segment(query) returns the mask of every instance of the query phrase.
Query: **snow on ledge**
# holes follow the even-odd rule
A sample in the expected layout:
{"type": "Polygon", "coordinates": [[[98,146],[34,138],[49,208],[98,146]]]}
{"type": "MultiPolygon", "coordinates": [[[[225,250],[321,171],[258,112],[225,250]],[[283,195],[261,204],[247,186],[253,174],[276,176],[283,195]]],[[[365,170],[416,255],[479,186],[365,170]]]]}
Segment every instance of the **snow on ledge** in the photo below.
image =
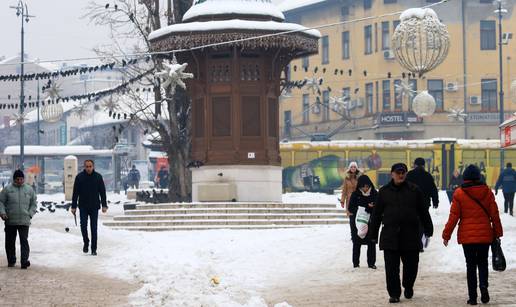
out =
{"type": "Polygon", "coordinates": [[[290,31],[297,31],[302,32],[311,36],[319,38],[321,36],[320,32],[316,30],[312,30],[300,25],[292,23],[286,23],[271,21],[255,21],[236,19],[230,20],[213,21],[201,22],[195,22],[174,24],[160,29],[153,32],[149,35],[149,40],[154,40],[171,33],[184,32],[202,32],[209,31],[232,30],[244,30],[267,31],[283,32],[290,31]]]}
{"type": "Polygon", "coordinates": [[[413,18],[423,19],[428,16],[432,17],[436,19],[439,19],[435,11],[430,8],[412,8],[405,10],[400,16],[400,20],[403,21],[413,18]]]}
{"type": "MultiPolygon", "coordinates": [[[[57,156],[80,155],[103,156],[108,156],[112,155],[112,150],[108,149],[94,149],[91,145],[61,146],[53,146],[33,145],[24,146],[24,154],[30,156],[57,156]]],[[[10,146],[6,147],[4,151],[4,155],[15,156],[20,155],[20,146],[10,146]]]]}
{"type": "Polygon", "coordinates": [[[283,21],[285,18],[282,12],[273,4],[269,1],[259,0],[228,0],[224,1],[218,0],[209,0],[205,2],[193,5],[185,14],[183,18],[183,22],[186,22],[190,20],[201,16],[218,15],[238,14],[247,15],[257,15],[270,16],[283,21]]]}
{"type": "Polygon", "coordinates": [[[284,12],[315,4],[325,1],[326,0],[287,0],[278,5],[279,9],[284,12]]]}

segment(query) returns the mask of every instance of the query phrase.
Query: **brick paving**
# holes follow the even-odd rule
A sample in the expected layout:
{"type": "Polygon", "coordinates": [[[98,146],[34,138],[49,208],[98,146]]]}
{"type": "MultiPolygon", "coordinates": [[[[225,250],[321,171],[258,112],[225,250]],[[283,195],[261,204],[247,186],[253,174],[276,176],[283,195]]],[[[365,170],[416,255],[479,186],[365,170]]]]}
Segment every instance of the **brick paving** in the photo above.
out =
{"type": "Polygon", "coordinates": [[[15,307],[36,306],[40,307],[53,306],[65,307],[80,306],[129,306],[128,295],[138,289],[137,285],[120,280],[112,279],[93,274],[65,269],[52,269],[35,265],[26,270],[21,270],[18,263],[15,268],[7,268],[7,264],[4,259],[0,264],[0,307],[15,307]]]}

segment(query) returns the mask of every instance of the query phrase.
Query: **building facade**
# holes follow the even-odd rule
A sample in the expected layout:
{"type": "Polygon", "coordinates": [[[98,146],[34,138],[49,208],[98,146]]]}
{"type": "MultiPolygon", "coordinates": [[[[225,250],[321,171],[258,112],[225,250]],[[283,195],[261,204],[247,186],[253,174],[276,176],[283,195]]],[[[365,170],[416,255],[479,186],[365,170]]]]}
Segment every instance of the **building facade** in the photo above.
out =
{"type": "MultiPolygon", "coordinates": [[[[319,92],[307,86],[286,91],[280,104],[280,124],[282,139],[295,140],[316,139],[320,136],[325,139],[415,139],[445,137],[473,139],[499,139],[499,55],[497,14],[491,0],[458,0],[436,5],[432,7],[447,27],[451,38],[451,48],[445,61],[438,67],[422,76],[412,75],[398,64],[391,49],[391,38],[399,21],[399,14],[389,14],[413,7],[420,7],[438,2],[434,0],[321,0],[304,1],[288,0],[279,5],[288,20],[309,27],[341,22],[347,23],[322,28],[318,54],[291,62],[285,77],[293,81],[312,78],[321,83],[319,92]],[[427,90],[436,100],[436,111],[432,116],[421,118],[412,112],[412,102],[415,95],[402,90],[408,86],[414,91],[427,90]],[[452,109],[458,110],[463,109],[467,116],[465,122],[452,118],[452,109]],[[345,96],[346,107],[334,102],[345,96]]],[[[504,1],[506,12],[503,19],[503,77],[505,118],[510,117],[516,108],[516,72],[513,62],[516,57],[515,42],[511,38],[516,29],[516,18],[514,14],[514,0],[504,1]]]]}

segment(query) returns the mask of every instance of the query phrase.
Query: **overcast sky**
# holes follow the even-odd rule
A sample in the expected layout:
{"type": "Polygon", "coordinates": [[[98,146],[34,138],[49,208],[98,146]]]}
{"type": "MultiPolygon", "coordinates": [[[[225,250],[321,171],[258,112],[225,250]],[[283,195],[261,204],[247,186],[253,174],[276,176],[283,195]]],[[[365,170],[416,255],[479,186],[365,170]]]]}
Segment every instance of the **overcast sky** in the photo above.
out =
{"type": "MultiPolygon", "coordinates": [[[[43,60],[65,59],[95,56],[91,49],[100,44],[104,44],[109,42],[107,29],[88,24],[88,19],[81,19],[85,7],[90,0],[25,0],[29,10],[29,14],[37,16],[25,24],[25,52],[32,58],[39,58],[43,60]]],[[[2,44],[0,44],[0,56],[11,57],[20,53],[20,18],[16,16],[16,10],[8,8],[16,5],[18,0],[0,0],[0,29],[2,29],[2,44]]],[[[100,3],[109,3],[113,0],[96,0],[100,3]]],[[[278,3],[284,0],[273,0],[278,3]]]]}

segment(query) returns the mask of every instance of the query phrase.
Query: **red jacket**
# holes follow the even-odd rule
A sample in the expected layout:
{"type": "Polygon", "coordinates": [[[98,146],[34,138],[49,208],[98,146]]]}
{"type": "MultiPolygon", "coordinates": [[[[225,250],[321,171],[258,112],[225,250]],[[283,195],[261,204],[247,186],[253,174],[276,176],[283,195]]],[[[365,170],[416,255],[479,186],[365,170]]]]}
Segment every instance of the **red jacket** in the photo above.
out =
{"type": "Polygon", "coordinates": [[[456,225],[460,220],[458,231],[458,244],[491,243],[495,237],[503,237],[503,232],[500,220],[498,208],[493,194],[487,185],[478,183],[466,182],[462,187],[455,190],[452,201],[449,218],[443,231],[442,238],[449,241],[451,236],[456,225]],[[491,216],[493,226],[492,227],[488,217],[483,209],[463,191],[465,191],[480,202],[491,216]]]}

